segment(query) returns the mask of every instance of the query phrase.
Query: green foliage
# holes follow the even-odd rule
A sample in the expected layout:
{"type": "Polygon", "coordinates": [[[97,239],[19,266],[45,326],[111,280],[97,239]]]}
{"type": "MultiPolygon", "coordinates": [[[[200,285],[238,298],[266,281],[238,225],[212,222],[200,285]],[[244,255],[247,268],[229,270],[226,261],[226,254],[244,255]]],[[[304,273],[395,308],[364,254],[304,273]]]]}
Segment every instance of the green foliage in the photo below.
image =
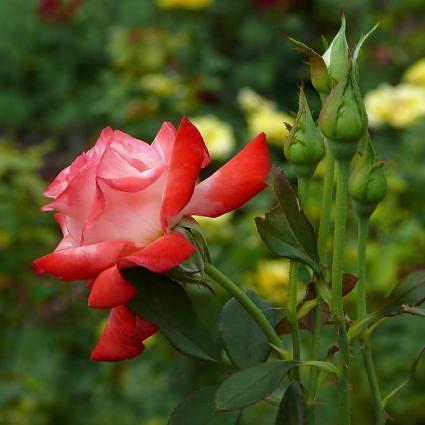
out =
{"type": "Polygon", "coordinates": [[[236,424],[240,414],[239,412],[217,412],[215,409],[214,398],[218,386],[213,386],[196,391],[187,397],[184,401],[179,404],[173,412],[168,423],[170,425],[232,425],[236,424]]]}
{"type": "Polygon", "coordinates": [[[318,257],[315,232],[312,226],[306,217],[302,209],[298,198],[288,181],[283,172],[275,170],[273,174],[273,191],[278,203],[278,205],[266,213],[265,219],[261,218],[256,218],[257,228],[263,241],[272,252],[280,256],[298,261],[307,265],[320,275],[321,273],[318,263],[318,257]]]}
{"type": "Polygon", "coordinates": [[[353,323],[350,327],[349,332],[349,337],[353,338],[365,332],[368,327],[375,323],[379,323],[383,318],[399,315],[407,312],[409,307],[413,307],[421,305],[425,300],[425,270],[419,270],[413,272],[400,281],[397,285],[391,292],[385,301],[382,308],[353,323]]]}
{"type": "Polygon", "coordinates": [[[225,380],[218,388],[215,399],[216,407],[220,411],[228,411],[239,410],[248,406],[256,403],[264,399],[276,390],[283,380],[285,375],[297,363],[293,361],[274,361],[267,363],[262,363],[234,374],[225,380]]]}
{"type": "Polygon", "coordinates": [[[150,322],[155,323],[162,333],[179,352],[202,360],[215,361],[217,357],[217,350],[213,341],[207,330],[198,319],[186,292],[181,285],[161,275],[153,273],[143,268],[137,267],[125,270],[123,274],[126,279],[138,288],[138,292],[129,305],[132,310],[150,322]]]}
{"type": "MultiPolygon", "coordinates": [[[[263,362],[267,359],[271,349],[269,342],[261,329],[253,319],[239,303],[236,299],[232,298],[224,306],[221,313],[220,322],[220,334],[229,358],[241,369],[247,368],[263,362]]],[[[272,325],[274,325],[274,313],[271,302],[263,300],[253,291],[249,291],[248,295],[251,299],[263,312],[272,325]]]]}
{"type": "Polygon", "coordinates": [[[304,425],[304,412],[305,408],[303,396],[301,387],[298,382],[292,382],[288,387],[285,392],[280,403],[278,413],[276,419],[275,425],[304,425]]]}

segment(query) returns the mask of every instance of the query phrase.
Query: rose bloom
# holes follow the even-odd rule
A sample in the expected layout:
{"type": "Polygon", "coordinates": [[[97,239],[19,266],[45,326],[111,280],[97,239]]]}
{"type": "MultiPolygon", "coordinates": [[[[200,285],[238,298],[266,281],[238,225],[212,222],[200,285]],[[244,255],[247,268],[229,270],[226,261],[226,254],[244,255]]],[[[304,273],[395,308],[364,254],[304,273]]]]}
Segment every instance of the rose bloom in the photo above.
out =
{"type": "Polygon", "coordinates": [[[178,129],[168,122],[163,124],[151,145],[118,130],[104,129],[94,147],[76,158],[72,164],[59,173],[45,191],[45,195],[54,199],[41,209],[45,211],[56,210],[55,217],[62,230],[63,238],[53,252],[34,261],[35,271],[40,274],[47,272],[64,280],[89,280],[90,292],[88,302],[90,307],[111,309],[107,323],[98,343],[91,355],[91,360],[112,361],[133,358],[144,350],[143,340],[155,333],[156,327],[130,311],[126,305],[136,293],[136,288],[122,278],[120,270],[128,267],[141,266],[157,273],[167,272],[186,260],[195,252],[195,247],[181,234],[172,229],[183,217],[193,215],[216,217],[238,208],[265,187],[264,181],[270,170],[269,158],[264,134],[260,134],[240,152],[208,178],[197,184],[199,173],[210,161],[208,151],[198,130],[187,118],[183,118],[178,129]]]}

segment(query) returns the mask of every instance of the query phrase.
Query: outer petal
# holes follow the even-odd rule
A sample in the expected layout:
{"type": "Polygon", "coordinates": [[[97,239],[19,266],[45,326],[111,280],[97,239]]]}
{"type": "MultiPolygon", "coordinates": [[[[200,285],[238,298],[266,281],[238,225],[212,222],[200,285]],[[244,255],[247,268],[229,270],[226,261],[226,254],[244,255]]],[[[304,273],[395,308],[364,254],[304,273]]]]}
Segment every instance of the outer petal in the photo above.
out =
{"type": "Polygon", "coordinates": [[[46,272],[65,280],[70,280],[91,279],[97,276],[101,272],[115,263],[126,245],[126,242],[118,241],[107,241],[91,245],[88,245],[70,249],[66,249],[55,251],[34,261],[33,264],[35,270],[39,275],[46,272]]]}
{"type": "Polygon", "coordinates": [[[163,201],[161,212],[161,223],[164,231],[167,229],[170,218],[178,214],[184,208],[191,198],[201,167],[208,163],[209,159],[208,152],[201,135],[194,125],[187,119],[187,118],[183,118],[177,132],[169,168],[169,172],[164,192],[163,201]]]}
{"type": "Polygon", "coordinates": [[[157,329],[155,325],[142,319],[134,314],[126,306],[120,306],[112,309],[106,325],[97,345],[93,351],[90,358],[95,361],[119,361],[133,358],[144,351],[143,340],[156,333],[157,329]]]}
{"type": "Polygon", "coordinates": [[[216,217],[239,207],[250,199],[266,186],[264,182],[270,171],[269,155],[267,149],[266,141],[264,133],[261,133],[240,152],[212,175],[208,178],[196,186],[193,197],[187,206],[183,211],[185,215],[198,215],[212,217],[216,217]]]}
{"type": "Polygon", "coordinates": [[[128,263],[142,266],[156,273],[162,273],[170,270],[188,259],[195,251],[195,247],[183,236],[176,232],[172,232],[156,240],[144,248],[129,255],[123,261],[128,265],[128,263]]]}
{"type": "Polygon", "coordinates": [[[100,273],[99,275],[91,286],[91,291],[88,300],[89,306],[95,308],[110,308],[127,304],[136,293],[136,288],[127,282],[121,275],[117,266],[115,265],[100,273]]]}
{"type": "Polygon", "coordinates": [[[168,122],[164,122],[161,127],[156,136],[151,146],[155,148],[161,156],[164,163],[168,164],[171,160],[174,143],[176,136],[176,130],[172,123],[168,122]]]}
{"type": "Polygon", "coordinates": [[[84,153],[76,158],[71,165],[62,170],[50,184],[44,193],[45,197],[57,198],[68,186],[68,185],[72,180],[93,157],[100,157],[103,153],[107,145],[111,142],[114,132],[109,126],[108,128],[103,129],[94,147],[86,153],[84,153]]]}

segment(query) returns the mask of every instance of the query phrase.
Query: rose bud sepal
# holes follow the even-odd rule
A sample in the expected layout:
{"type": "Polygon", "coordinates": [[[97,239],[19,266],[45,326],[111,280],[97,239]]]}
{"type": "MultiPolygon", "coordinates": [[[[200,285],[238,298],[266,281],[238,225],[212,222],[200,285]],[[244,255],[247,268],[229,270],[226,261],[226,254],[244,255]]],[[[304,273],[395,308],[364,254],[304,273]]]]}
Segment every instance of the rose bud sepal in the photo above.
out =
{"type": "Polygon", "coordinates": [[[167,276],[174,280],[183,283],[195,283],[200,284],[205,283],[205,275],[204,271],[206,262],[210,261],[210,255],[206,240],[201,227],[196,220],[191,217],[184,217],[174,228],[173,230],[183,235],[196,249],[195,253],[188,259],[167,273],[167,276]]]}
{"type": "Polygon", "coordinates": [[[314,121],[306,98],[304,92],[303,87],[300,87],[299,107],[296,119],[294,125],[290,128],[290,132],[284,142],[284,152],[287,159],[292,165],[298,178],[309,178],[313,175],[317,165],[324,156],[325,150],[323,138],[314,121]]]}
{"type": "Polygon", "coordinates": [[[368,136],[365,142],[365,148],[364,152],[357,155],[353,171],[350,177],[349,184],[349,193],[353,201],[353,208],[355,213],[360,217],[368,218],[373,213],[377,206],[385,197],[387,190],[387,181],[384,168],[384,161],[377,161],[373,146],[368,136]]]}
{"type": "Polygon", "coordinates": [[[345,77],[335,86],[325,101],[318,120],[320,130],[324,136],[328,139],[330,148],[332,153],[337,160],[348,161],[353,157],[357,149],[357,143],[363,136],[368,126],[367,116],[363,100],[356,80],[352,63],[350,63],[347,69],[345,77]]]}

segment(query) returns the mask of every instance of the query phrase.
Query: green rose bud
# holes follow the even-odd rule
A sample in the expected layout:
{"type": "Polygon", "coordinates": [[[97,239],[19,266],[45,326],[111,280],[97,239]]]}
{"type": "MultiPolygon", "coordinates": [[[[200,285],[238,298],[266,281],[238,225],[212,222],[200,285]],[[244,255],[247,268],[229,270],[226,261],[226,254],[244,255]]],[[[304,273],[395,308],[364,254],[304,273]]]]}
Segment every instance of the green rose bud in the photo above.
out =
{"type": "Polygon", "coordinates": [[[353,201],[353,208],[358,215],[368,217],[372,214],[379,202],[381,202],[385,196],[387,191],[387,182],[384,170],[384,161],[378,161],[370,139],[367,135],[365,142],[365,149],[363,153],[358,153],[355,163],[354,169],[350,177],[349,186],[349,193],[353,201]]]}
{"type": "Polygon", "coordinates": [[[324,156],[325,150],[323,138],[314,121],[306,98],[302,87],[301,86],[299,98],[299,110],[294,124],[290,130],[289,134],[284,142],[284,152],[287,159],[293,166],[298,177],[310,178],[313,174],[319,162],[324,156]]]}
{"type": "Polygon", "coordinates": [[[345,76],[346,70],[349,64],[349,51],[345,33],[346,27],[346,23],[344,15],[342,15],[341,22],[341,27],[323,56],[324,61],[329,69],[329,74],[332,78],[338,82],[342,80],[345,76]]]}
{"type": "Polygon", "coordinates": [[[329,139],[330,148],[336,159],[345,160],[350,160],[355,153],[358,140],[364,135],[368,124],[366,111],[354,73],[352,64],[350,64],[343,79],[334,87],[325,101],[319,117],[319,126],[323,135],[329,139]]]}

